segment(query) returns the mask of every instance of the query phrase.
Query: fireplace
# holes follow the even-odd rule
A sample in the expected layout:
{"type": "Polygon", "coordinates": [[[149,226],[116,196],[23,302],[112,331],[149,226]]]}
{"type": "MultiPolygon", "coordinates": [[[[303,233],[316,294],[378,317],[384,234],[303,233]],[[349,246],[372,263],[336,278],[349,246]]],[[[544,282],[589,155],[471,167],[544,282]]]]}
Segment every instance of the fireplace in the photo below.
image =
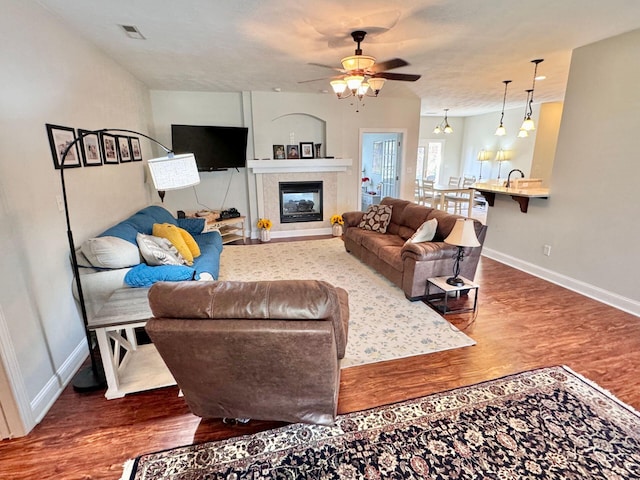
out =
{"type": "Polygon", "coordinates": [[[286,223],[309,222],[323,220],[323,181],[299,181],[297,182],[279,182],[280,202],[280,223],[286,223]]]}

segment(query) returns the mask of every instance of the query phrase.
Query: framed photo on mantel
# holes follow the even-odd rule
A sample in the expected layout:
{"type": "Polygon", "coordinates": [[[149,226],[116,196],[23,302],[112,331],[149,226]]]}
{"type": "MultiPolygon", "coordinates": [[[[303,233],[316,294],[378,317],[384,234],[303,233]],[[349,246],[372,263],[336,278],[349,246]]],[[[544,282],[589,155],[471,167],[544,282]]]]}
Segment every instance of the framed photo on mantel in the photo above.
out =
{"type": "Polygon", "coordinates": [[[300,142],[300,158],[314,158],[314,146],[313,142],[300,142]]]}
{"type": "Polygon", "coordinates": [[[286,158],[289,159],[299,159],[300,157],[299,152],[298,145],[287,145],[286,154],[286,158]]]}
{"type": "Polygon", "coordinates": [[[285,149],[284,145],[273,145],[273,159],[285,159],[285,149]]]}

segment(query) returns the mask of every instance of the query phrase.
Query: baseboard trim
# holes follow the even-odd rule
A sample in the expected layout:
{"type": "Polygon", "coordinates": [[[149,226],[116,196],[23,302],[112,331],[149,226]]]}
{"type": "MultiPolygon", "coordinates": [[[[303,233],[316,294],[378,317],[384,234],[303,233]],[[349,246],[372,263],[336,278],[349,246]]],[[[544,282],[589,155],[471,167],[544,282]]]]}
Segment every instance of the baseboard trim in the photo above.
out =
{"type": "MultiPolygon", "coordinates": [[[[313,236],[328,235],[332,234],[332,227],[325,227],[323,228],[308,229],[294,230],[281,230],[277,231],[271,230],[270,234],[271,238],[283,238],[302,237],[313,236]]],[[[260,238],[260,231],[255,231],[251,233],[251,238],[260,238]]]]}
{"type": "Polygon", "coordinates": [[[572,278],[542,267],[502,253],[492,249],[484,247],[482,253],[483,256],[507,265],[568,289],[613,307],[634,315],[640,317],[640,302],[628,298],[593,285],[572,278]]]}
{"type": "Polygon", "coordinates": [[[83,335],[81,342],[76,347],[70,355],[31,402],[31,410],[37,424],[41,421],[67,385],[71,382],[72,378],[82,365],[88,356],[88,351],[86,339],[83,335]]]}

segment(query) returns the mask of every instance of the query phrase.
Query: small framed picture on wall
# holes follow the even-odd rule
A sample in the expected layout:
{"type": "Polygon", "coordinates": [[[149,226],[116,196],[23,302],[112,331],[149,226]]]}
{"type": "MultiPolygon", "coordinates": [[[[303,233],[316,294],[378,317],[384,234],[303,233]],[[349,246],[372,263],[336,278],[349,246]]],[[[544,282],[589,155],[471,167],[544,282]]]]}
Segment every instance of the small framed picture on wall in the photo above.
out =
{"type": "Polygon", "coordinates": [[[314,158],[314,146],[313,142],[301,142],[300,145],[300,158],[314,158]]]}
{"type": "Polygon", "coordinates": [[[116,137],[113,135],[102,133],[101,138],[102,147],[103,153],[103,160],[104,164],[119,164],[118,158],[116,142],[116,137]]]}
{"type": "Polygon", "coordinates": [[[129,142],[129,137],[123,136],[116,136],[118,153],[119,158],[121,163],[131,162],[132,160],[131,150],[129,142]]]}
{"type": "Polygon", "coordinates": [[[80,142],[83,161],[83,166],[101,166],[103,162],[102,159],[102,151],[99,138],[98,133],[82,129],[78,129],[78,135],[80,138],[80,142]]]}
{"type": "Polygon", "coordinates": [[[47,132],[53,159],[55,169],[60,169],[62,164],[62,158],[66,150],[67,153],[64,159],[64,168],[70,168],[81,167],[80,157],[77,142],[67,151],[67,149],[76,139],[75,131],[73,128],[50,124],[46,124],[47,132]]]}
{"type": "Polygon", "coordinates": [[[142,161],[142,154],[140,141],[138,137],[130,137],[131,154],[132,156],[133,161],[142,161]]]}

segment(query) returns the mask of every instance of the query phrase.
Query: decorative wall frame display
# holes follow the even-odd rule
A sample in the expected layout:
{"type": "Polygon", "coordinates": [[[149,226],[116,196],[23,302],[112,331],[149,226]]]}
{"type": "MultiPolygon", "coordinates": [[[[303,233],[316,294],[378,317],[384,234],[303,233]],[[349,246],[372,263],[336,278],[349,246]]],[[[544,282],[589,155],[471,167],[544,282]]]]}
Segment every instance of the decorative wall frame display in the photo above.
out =
{"type": "Polygon", "coordinates": [[[284,145],[273,145],[273,159],[285,159],[285,150],[284,145]]]}
{"type": "Polygon", "coordinates": [[[113,135],[102,133],[101,138],[103,153],[103,160],[104,164],[119,164],[116,137],[113,135]]]}
{"type": "Polygon", "coordinates": [[[121,163],[131,162],[132,158],[131,149],[128,136],[116,136],[118,155],[118,157],[121,163]]]}
{"type": "MultiPolygon", "coordinates": [[[[55,169],[61,169],[61,164],[62,156],[68,145],[76,140],[75,130],[73,128],[49,124],[46,124],[47,131],[55,169]]],[[[69,151],[64,161],[64,168],[70,168],[81,167],[79,151],[76,143],[69,151]]]]}
{"type": "Polygon", "coordinates": [[[314,158],[314,146],[313,142],[300,142],[300,158],[314,158]]]}
{"type": "Polygon", "coordinates": [[[131,153],[133,161],[141,161],[143,160],[142,155],[142,153],[140,141],[138,137],[130,137],[130,141],[131,153]]]}
{"type": "Polygon", "coordinates": [[[300,158],[298,145],[287,145],[286,154],[286,158],[289,159],[296,159],[300,158]]]}
{"type": "Polygon", "coordinates": [[[372,173],[377,174],[381,174],[381,168],[383,152],[383,141],[377,141],[373,143],[372,167],[372,173]]]}
{"type": "Polygon", "coordinates": [[[80,149],[82,153],[82,157],[84,166],[101,166],[103,162],[102,157],[102,150],[98,133],[88,130],[78,129],[78,135],[80,138],[80,149]]]}

